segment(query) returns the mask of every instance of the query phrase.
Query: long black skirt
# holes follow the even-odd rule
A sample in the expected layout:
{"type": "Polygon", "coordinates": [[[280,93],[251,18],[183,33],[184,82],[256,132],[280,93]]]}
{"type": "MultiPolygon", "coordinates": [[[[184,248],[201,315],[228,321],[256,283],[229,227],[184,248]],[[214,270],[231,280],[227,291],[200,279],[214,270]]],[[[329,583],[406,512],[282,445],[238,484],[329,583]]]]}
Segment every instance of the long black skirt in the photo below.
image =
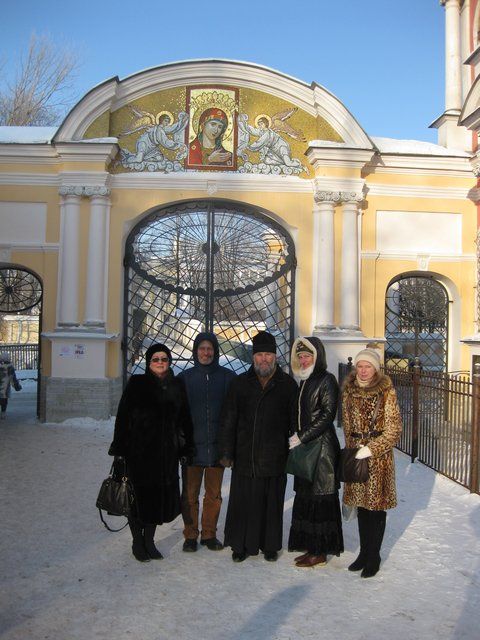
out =
{"type": "Polygon", "coordinates": [[[286,475],[263,478],[256,478],[239,475],[234,470],[232,474],[229,501],[226,519],[225,532],[225,546],[230,546],[233,551],[241,553],[245,551],[250,555],[257,555],[259,551],[279,551],[282,547],[284,499],[286,486],[286,475]]]}
{"type": "Polygon", "coordinates": [[[312,494],[312,484],[307,481],[296,478],[295,483],[296,492],[292,512],[292,520],[289,537],[288,546],[289,551],[307,551],[314,555],[334,555],[339,556],[344,550],[342,523],[342,518],[338,491],[331,495],[319,496],[312,494]]]}

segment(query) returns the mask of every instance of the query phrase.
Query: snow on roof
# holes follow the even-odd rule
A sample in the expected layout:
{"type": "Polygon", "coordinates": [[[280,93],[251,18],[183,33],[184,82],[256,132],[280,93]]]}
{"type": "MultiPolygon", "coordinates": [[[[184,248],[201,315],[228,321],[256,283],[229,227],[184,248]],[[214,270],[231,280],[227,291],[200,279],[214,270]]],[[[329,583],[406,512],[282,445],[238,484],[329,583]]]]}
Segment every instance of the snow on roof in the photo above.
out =
{"type": "MultiPolygon", "coordinates": [[[[12,126],[0,126],[0,144],[50,144],[58,129],[58,127],[12,126]]],[[[118,143],[118,138],[114,137],[106,137],[102,138],[97,138],[78,140],[74,142],[82,143],[118,143]]]]}
{"type": "Polygon", "coordinates": [[[411,140],[403,140],[381,137],[374,137],[370,137],[381,153],[409,154],[422,155],[449,156],[455,156],[470,157],[470,154],[462,150],[456,149],[448,149],[442,146],[436,144],[423,141],[411,140]]]}
{"type": "Polygon", "coordinates": [[[19,143],[21,144],[50,143],[58,128],[58,127],[21,126],[0,126],[0,143],[19,143]]]}

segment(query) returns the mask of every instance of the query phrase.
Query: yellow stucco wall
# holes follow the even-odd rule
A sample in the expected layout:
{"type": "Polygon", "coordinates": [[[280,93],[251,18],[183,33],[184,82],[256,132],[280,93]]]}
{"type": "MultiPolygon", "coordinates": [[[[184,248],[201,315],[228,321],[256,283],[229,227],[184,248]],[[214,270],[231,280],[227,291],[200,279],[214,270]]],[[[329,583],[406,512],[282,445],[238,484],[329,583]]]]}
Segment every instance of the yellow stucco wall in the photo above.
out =
{"type": "MultiPolygon", "coordinates": [[[[236,201],[266,210],[288,230],[295,240],[297,262],[296,295],[296,333],[303,334],[312,332],[313,208],[313,193],[222,191],[221,199],[236,201]]],[[[121,335],[123,320],[123,259],[125,239],[133,226],[147,212],[173,202],[207,197],[205,191],[174,189],[114,189],[111,194],[111,205],[109,239],[109,274],[107,308],[107,330],[121,335]]],[[[474,204],[468,200],[440,200],[432,198],[406,198],[379,196],[367,196],[362,215],[362,251],[376,252],[376,211],[395,211],[452,212],[462,216],[462,241],[464,254],[473,254],[475,249],[476,213],[474,204]]],[[[384,296],[389,282],[400,274],[419,270],[415,260],[403,260],[363,258],[361,265],[361,327],[367,336],[382,336],[384,331],[384,296]]],[[[460,337],[474,333],[473,314],[476,279],[474,262],[469,260],[437,262],[432,259],[427,270],[440,275],[454,283],[460,298],[460,337]]],[[[54,330],[55,321],[58,272],[57,266],[58,254],[51,250],[30,252],[12,250],[11,261],[26,266],[38,274],[44,283],[44,306],[43,331],[54,330]]],[[[0,186],[0,200],[8,202],[46,202],[47,216],[45,239],[47,243],[59,243],[60,215],[58,188],[47,186],[5,186],[0,186]]],[[[470,187],[471,181],[455,177],[370,174],[366,184],[417,185],[436,187],[470,187]]],[[[340,293],[342,214],[341,206],[337,206],[335,212],[336,320],[340,319],[340,293]]],[[[79,244],[82,257],[87,255],[89,212],[89,202],[85,197],[82,201],[79,244]]],[[[120,347],[118,339],[109,344],[107,374],[114,377],[120,374],[120,347]]],[[[325,167],[318,172],[322,176],[358,178],[358,171],[346,168],[339,170],[325,167]]],[[[79,275],[80,294],[79,305],[80,318],[83,317],[85,299],[86,261],[82,260],[79,275]]],[[[461,346],[461,368],[468,368],[468,348],[461,346]]],[[[13,165],[1,167],[10,173],[21,173],[25,166],[13,165]]],[[[44,345],[44,371],[48,374],[49,342],[44,345]]],[[[28,173],[45,173],[45,166],[30,165],[28,173]]],[[[82,164],[81,170],[94,171],[98,169],[98,163],[82,164]]],[[[47,173],[53,173],[61,168],[48,167],[47,173]]]]}

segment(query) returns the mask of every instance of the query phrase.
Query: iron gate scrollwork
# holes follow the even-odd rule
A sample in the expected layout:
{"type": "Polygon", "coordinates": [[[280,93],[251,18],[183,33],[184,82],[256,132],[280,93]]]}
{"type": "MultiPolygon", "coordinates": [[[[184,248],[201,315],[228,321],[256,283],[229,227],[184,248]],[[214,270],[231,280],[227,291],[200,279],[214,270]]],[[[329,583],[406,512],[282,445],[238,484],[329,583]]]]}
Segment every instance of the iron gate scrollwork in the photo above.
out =
{"type": "Polygon", "coordinates": [[[446,371],[448,366],[448,326],[449,304],[448,294],[443,285],[431,276],[409,276],[396,279],[388,288],[386,298],[386,346],[385,353],[386,365],[405,364],[413,364],[415,357],[419,357],[422,368],[431,371],[446,371]]]}
{"type": "Polygon", "coordinates": [[[134,228],[127,239],[125,261],[124,372],[128,375],[143,370],[145,349],[154,342],[163,342],[173,351],[175,367],[184,368],[191,359],[192,338],[201,330],[215,332],[220,342],[221,363],[239,372],[245,371],[251,364],[251,338],[260,330],[268,330],[277,337],[279,365],[284,366],[289,362],[289,351],[293,338],[293,309],[295,254],[293,241],[282,227],[262,213],[244,205],[217,201],[195,201],[160,209],[147,216],[134,228]]]}
{"type": "Polygon", "coordinates": [[[39,280],[34,274],[27,270],[14,267],[0,267],[0,312],[5,313],[18,313],[30,310],[41,303],[42,295],[42,286],[39,280]]]}

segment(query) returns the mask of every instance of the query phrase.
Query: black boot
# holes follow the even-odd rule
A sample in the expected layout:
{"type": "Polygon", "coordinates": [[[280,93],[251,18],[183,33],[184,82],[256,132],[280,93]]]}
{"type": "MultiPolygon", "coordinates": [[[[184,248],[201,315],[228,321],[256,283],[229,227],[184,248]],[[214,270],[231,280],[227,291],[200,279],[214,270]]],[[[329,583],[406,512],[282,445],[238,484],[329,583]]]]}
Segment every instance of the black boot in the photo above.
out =
{"type": "Polygon", "coordinates": [[[368,531],[368,511],[360,506],[357,510],[357,515],[360,545],[360,551],[358,556],[354,562],[348,566],[348,571],[357,571],[364,569],[367,559],[368,531]]]}
{"type": "Polygon", "coordinates": [[[369,514],[369,536],[367,560],[364,568],[361,574],[361,578],[367,578],[375,576],[378,572],[381,560],[380,551],[384,536],[386,521],[386,511],[371,511],[369,514]]]}
{"type": "Polygon", "coordinates": [[[128,522],[132,535],[133,540],[132,547],[132,552],[134,556],[138,561],[143,562],[147,562],[151,559],[146,549],[143,534],[143,526],[138,520],[130,519],[129,518],[128,522]]]}
{"type": "Polygon", "coordinates": [[[148,555],[152,559],[161,559],[164,557],[156,547],[154,543],[154,536],[156,528],[156,525],[145,525],[143,534],[144,540],[144,545],[148,555]]]}

